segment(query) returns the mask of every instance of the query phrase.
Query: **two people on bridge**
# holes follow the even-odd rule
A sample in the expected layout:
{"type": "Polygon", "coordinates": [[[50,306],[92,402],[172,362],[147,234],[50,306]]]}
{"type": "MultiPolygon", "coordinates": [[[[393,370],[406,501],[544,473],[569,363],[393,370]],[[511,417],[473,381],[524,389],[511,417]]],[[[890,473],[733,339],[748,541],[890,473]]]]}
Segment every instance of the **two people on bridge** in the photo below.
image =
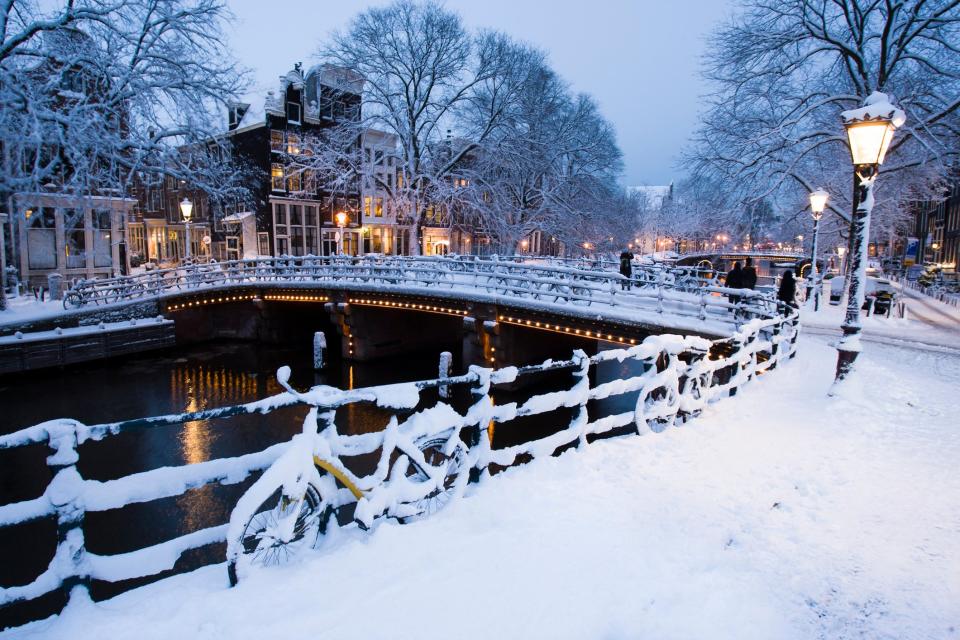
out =
{"type": "MultiPolygon", "coordinates": [[[[741,268],[741,263],[738,261],[734,262],[734,266],[728,273],[726,277],[725,286],[732,289],[755,289],[758,277],[756,269],[753,265],[752,258],[747,256],[745,267],[741,268]]],[[[735,305],[739,303],[741,296],[730,294],[728,297],[729,302],[735,305]]]]}

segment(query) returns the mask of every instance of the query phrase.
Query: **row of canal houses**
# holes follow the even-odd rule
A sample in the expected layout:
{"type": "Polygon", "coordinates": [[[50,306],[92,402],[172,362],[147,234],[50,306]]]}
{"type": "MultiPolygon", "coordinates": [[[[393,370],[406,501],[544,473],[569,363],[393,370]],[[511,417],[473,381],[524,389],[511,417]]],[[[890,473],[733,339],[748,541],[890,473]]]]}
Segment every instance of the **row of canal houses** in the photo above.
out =
{"type": "MultiPolygon", "coordinates": [[[[249,171],[248,198],[212,205],[208,198],[168,176],[146,177],[131,194],[88,195],[81,198],[53,191],[18,195],[14,206],[17,212],[3,227],[17,251],[9,252],[20,279],[30,287],[46,286],[48,274],[57,272],[68,280],[125,274],[144,266],[148,268],[177,265],[188,255],[203,260],[227,260],[286,255],[366,254],[403,255],[414,253],[417,231],[411,218],[391,205],[387,189],[399,179],[395,135],[367,128],[362,135],[363,168],[351,187],[332,194],[290,166],[288,160],[305,140],[345,120],[361,121],[362,80],[345,69],[322,64],[304,72],[299,64],[280,78],[278,90],[268,92],[261,111],[251,110],[249,104],[231,104],[224,130],[228,148],[249,171]],[[185,224],[180,205],[185,198],[193,204],[190,224],[185,224]],[[345,225],[338,226],[337,213],[346,213],[345,225]]],[[[426,216],[418,253],[429,255],[452,253],[482,253],[491,243],[484,233],[448,215],[426,216]]]]}

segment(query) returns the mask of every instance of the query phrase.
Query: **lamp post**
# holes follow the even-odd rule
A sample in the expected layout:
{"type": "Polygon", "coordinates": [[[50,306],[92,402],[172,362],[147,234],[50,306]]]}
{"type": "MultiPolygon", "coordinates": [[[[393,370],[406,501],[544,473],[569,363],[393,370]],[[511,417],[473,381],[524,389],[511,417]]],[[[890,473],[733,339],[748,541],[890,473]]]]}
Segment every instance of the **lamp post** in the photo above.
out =
{"type": "Polygon", "coordinates": [[[846,247],[839,245],[836,250],[839,258],[839,262],[838,269],[841,276],[844,275],[844,256],[846,252],[846,247]]]}
{"type": "Polygon", "coordinates": [[[191,246],[190,225],[192,214],[193,204],[188,198],[184,197],[179,206],[185,226],[185,259],[189,260],[191,257],[191,246]]]}
{"type": "Polygon", "coordinates": [[[811,210],[814,221],[814,228],[813,232],[810,281],[813,287],[814,303],[814,311],[819,311],[820,291],[820,287],[818,281],[818,270],[817,266],[819,222],[826,205],[829,195],[824,189],[818,189],[810,194],[810,200],[811,210]]]}
{"type": "Polygon", "coordinates": [[[867,247],[871,212],[874,204],[874,186],[879,167],[882,163],[896,129],[904,124],[906,118],[903,111],[891,104],[890,99],[886,94],[874,92],[865,101],[862,108],[841,112],[843,123],[847,133],[854,171],[853,213],[850,224],[850,277],[846,314],[842,327],[843,335],[837,345],[838,353],[836,372],[836,383],[844,380],[851,371],[861,348],[860,339],[861,326],[860,311],[864,300],[866,272],[867,247]]]}
{"type": "Polygon", "coordinates": [[[338,228],[338,255],[343,255],[343,238],[344,228],[348,221],[348,217],[346,213],[341,211],[336,214],[335,217],[338,228]]]}

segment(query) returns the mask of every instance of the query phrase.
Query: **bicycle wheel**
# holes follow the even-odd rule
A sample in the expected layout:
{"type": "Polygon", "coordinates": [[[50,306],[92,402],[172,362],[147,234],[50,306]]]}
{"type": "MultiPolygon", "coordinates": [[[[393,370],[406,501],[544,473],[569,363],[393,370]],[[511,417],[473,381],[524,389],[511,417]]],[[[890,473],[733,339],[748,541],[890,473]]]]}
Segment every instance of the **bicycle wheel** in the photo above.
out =
{"type": "MultiPolygon", "coordinates": [[[[436,436],[423,438],[416,442],[435,477],[437,469],[443,474],[444,480],[439,487],[435,487],[419,499],[406,503],[416,511],[414,515],[398,518],[399,523],[407,523],[432,515],[442,509],[450,500],[460,474],[468,472],[464,467],[467,459],[462,445],[458,443],[449,455],[444,452],[450,435],[442,434],[436,436]]],[[[431,474],[411,461],[406,476],[413,481],[425,483],[431,480],[431,474]]]]}
{"type": "Polygon", "coordinates": [[[65,295],[62,303],[65,310],[68,310],[78,308],[85,304],[85,299],[78,293],[74,292],[70,292],[65,295]]]}
{"type": "Polygon", "coordinates": [[[231,585],[235,585],[238,579],[236,566],[241,557],[246,564],[262,566],[274,566],[286,563],[305,548],[312,547],[319,536],[324,533],[333,509],[322,501],[319,491],[309,484],[302,500],[292,501],[282,495],[280,488],[268,498],[246,524],[240,538],[240,557],[228,562],[228,573],[231,585]],[[285,523],[288,527],[290,517],[295,517],[291,535],[287,537],[282,532],[285,523]]]}

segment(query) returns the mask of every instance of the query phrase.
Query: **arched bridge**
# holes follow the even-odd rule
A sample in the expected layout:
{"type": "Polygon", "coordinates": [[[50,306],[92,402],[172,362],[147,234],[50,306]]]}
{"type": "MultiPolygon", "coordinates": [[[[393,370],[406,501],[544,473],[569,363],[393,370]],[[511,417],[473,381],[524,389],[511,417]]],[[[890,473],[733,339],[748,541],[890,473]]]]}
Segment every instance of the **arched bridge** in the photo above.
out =
{"type": "Polygon", "coordinates": [[[80,282],[64,298],[65,314],[85,322],[163,315],[176,321],[178,341],[211,337],[255,337],[261,329],[250,325],[250,313],[263,320],[275,306],[302,305],[307,313],[326,313],[342,339],[342,356],[362,360],[384,355],[428,338],[437,324],[427,318],[438,316],[463,318],[456,326],[467,330],[480,352],[470,360],[494,363],[500,327],[512,325],[631,345],[654,333],[679,332],[714,338],[728,336],[748,319],[777,317],[777,301],[760,293],[739,291],[736,305],[727,298],[730,291],[700,277],[694,269],[644,267],[629,280],[615,272],[558,265],[464,257],[320,257],[306,256],[210,263],[119,278],[80,282]],[[385,321],[385,310],[418,317],[403,330],[394,319],[385,321]]]}

